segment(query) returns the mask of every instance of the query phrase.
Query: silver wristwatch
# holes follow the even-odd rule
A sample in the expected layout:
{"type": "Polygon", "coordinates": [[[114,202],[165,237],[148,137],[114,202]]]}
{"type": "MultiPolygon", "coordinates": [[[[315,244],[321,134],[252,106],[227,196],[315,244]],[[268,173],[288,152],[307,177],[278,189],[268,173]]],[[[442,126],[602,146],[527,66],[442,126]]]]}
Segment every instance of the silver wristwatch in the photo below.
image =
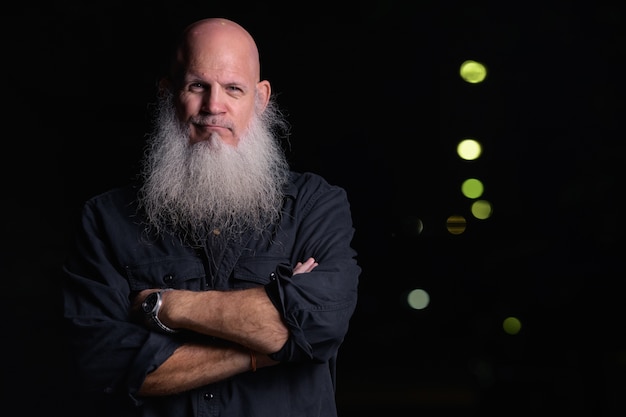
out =
{"type": "Polygon", "coordinates": [[[173,329],[167,326],[160,321],[158,317],[158,313],[161,307],[162,303],[162,292],[166,291],[168,290],[162,290],[151,293],[146,297],[142,303],[142,308],[147,321],[153,327],[164,332],[169,333],[176,333],[180,330],[173,329]]]}

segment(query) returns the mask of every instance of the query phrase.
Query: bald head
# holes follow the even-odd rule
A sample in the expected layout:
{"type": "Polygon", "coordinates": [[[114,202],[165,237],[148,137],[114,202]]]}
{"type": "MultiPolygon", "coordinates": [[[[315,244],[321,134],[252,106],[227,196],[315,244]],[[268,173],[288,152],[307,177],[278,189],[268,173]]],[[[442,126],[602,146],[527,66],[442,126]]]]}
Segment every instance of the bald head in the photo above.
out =
{"type": "MultiPolygon", "coordinates": [[[[236,22],[222,18],[207,18],[193,23],[186,27],[182,34],[181,40],[177,50],[172,70],[174,78],[177,79],[183,71],[195,68],[200,65],[205,65],[213,57],[223,57],[221,65],[233,65],[240,73],[246,71],[257,83],[260,79],[260,62],[258,49],[255,41],[248,31],[236,22]]],[[[213,65],[219,64],[213,61],[213,65]]]]}

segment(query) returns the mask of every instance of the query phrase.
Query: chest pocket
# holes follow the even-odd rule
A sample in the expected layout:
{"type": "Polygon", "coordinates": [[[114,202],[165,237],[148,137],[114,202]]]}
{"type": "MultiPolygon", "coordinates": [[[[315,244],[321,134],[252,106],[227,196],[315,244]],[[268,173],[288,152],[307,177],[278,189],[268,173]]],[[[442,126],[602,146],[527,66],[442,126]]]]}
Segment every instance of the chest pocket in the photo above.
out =
{"type": "Polygon", "coordinates": [[[280,257],[256,256],[254,257],[241,257],[238,262],[233,271],[234,284],[236,288],[245,288],[253,286],[256,284],[265,285],[269,283],[271,274],[274,272],[279,264],[288,264],[288,259],[280,257]]]}
{"type": "Polygon", "coordinates": [[[199,258],[193,257],[181,257],[179,258],[168,258],[151,261],[139,264],[126,266],[127,275],[131,290],[138,291],[149,288],[169,288],[195,290],[202,290],[205,279],[205,272],[204,267],[199,258]]]}

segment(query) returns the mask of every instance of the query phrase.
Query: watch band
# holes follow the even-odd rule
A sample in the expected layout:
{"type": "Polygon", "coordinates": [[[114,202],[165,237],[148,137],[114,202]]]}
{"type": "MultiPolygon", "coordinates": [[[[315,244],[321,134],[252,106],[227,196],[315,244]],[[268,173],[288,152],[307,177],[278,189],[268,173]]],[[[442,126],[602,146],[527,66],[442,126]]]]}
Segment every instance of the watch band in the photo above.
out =
{"type": "Polygon", "coordinates": [[[148,317],[150,323],[160,330],[167,333],[178,333],[179,330],[171,328],[162,323],[158,317],[158,314],[162,305],[162,293],[171,289],[164,289],[151,294],[146,298],[146,300],[151,296],[157,298],[151,311],[147,313],[148,317]]]}

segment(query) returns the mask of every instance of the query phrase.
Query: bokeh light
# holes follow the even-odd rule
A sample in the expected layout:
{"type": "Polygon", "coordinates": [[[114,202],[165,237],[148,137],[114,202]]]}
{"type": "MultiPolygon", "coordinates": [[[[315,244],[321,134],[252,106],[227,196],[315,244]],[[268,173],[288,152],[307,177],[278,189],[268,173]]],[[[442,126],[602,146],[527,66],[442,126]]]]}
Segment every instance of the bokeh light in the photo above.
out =
{"type": "Polygon", "coordinates": [[[479,62],[472,60],[466,60],[461,64],[460,69],[460,75],[462,79],[469,83],[475,84],[480,83],[484,81],[487,75],[487,70],[485,65],[479,62]]]}
{"type": "Polygon", "coordinates": [[[430,301],[429,295],[425,290],[421,289],[415,289],[410,291],[407,297],[407,302],[409,306],[413,309],[421,310],[426,308],[430,301]]]}
{"type": "Polygon", "coordinates": [[[507,334],[514,335],[519,333],[521,329],[521,322],[518,318],[514,317],[506,317],[502,323],[503,329],[507,334]]]}
{"type": "Polygon", "coordinates": [[[464,181],[461,186],[461,190],[463,195],[468,198],[473,199],[480,197],[483,193],[484,189],[483,183],[479,180],[475,178],[469,178],[464,181]]]}
{"type": "Polygon", "coordinates": [[[465,160],[474,160],[481,156],[482,150],[482,145],[475,139],[467,138],[462,140],[461,140],[457,146],[457,152],[458,156],[465,160]]]}
{"type": "Polygon", "coordinates": [[[493,211],[492,206],[490,202],[486,200],[476,200],[471,206],[471,211],[473,216],[478,219],[486,219],[491,217],[493,211]]]}
{"type": "Polygon", "coordinates": [[[461,234],[465,231],[466,227],[466,220],[463,216],[457,215],[453,215],[448,218],[446,224],[447,229],[449,233],[456,235],[461,234]]]}

